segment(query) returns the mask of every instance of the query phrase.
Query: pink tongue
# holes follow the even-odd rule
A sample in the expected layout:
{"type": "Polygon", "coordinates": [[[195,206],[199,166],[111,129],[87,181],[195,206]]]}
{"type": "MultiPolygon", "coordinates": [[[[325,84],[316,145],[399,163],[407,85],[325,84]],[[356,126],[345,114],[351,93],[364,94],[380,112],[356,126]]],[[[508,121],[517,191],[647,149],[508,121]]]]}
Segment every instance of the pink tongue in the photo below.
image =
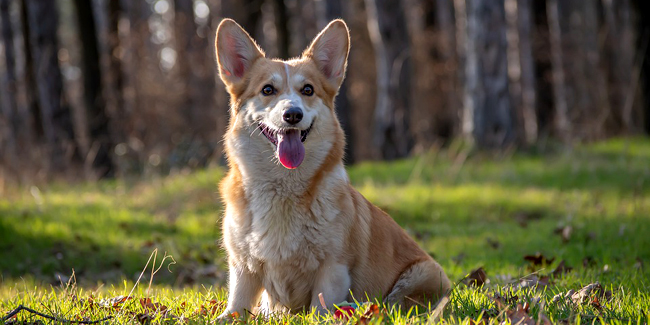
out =
{"type": "Polygon", "coordinates": [[[303,161],[305,154],[304,146],[301,141],[300,130],[289,130],[285,132],[278,132],[277,137],[278,139],[277,154],[281,163],[285,168],[294,169],[298,167],[303,161]]]}

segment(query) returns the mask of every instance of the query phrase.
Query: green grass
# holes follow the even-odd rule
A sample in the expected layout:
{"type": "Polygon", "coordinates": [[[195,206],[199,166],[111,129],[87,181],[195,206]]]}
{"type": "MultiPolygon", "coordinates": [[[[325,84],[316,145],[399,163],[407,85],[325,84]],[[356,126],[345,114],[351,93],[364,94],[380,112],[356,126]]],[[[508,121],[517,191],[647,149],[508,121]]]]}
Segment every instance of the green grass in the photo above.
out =
{"type": "MultiPolygon", "coordinates": [[[[497,324],[508,315],[492,298],[497,293],[518,298],[507,301],[510,308],[528,301],[531,315],[537,320],[540,311],[555,323],[564,320],[573,323],[648,323],[650,308],[650,141],[646,139],[618,139],[600,143],[541,154],[533,152],[504,155],[466,153],[459,149],[432,152],[413,159],[384,163],[363,163],[348,169],[352,182],[369,200],[387,211],[440,262],[453,281],[459,281],[472,270],[481,266],[487,271],[489,281],[481,289],[458,284],[451,295],[441,319],[455,323],[489,317],[497,324]],[[613,293],[611,301],[602,300],[600,309],[591,305],[551,301],[555,294],[578,289],[596,280],[613,293]],[[549,274],[563,259],[574,271],[552,281],[546,288],[509,290],[518,279],[531,273],[549,274]],[[533,269],[523,257],[538,252],[555,261],[533,269]],[[554,229],[569,226],[573,230],[567,241],[554,233],[554,229]]],[[[170,313],[193,323],[213,323],[215,315],[198,313],[202,304],[221,312],[226,278],[225,256],[219,245],[221,205],[216,186],[224,170],[213,169],[143,181],[117,181],[75,185],[51,184],[44,188],[20,188],[5,192],[0,201],[0,316],[21,304],[66,319],[116,317],[107,322],[139,324],[136,315],[162,316],[140,305],[139,298],[147,297],[169,308],[170,313]],[[151,280],[150,271],[144,273],[133,293],[134,299],[124,302],[122,312],[97,304],[103,299],[129,294],[155,248],[159,250],[158,265],[164,251],[172,255],[176,263],[167,268],[167,262],[151,280]],[[76,285],[61,285],[74,270],[76,285]]],[[[372,321],[402,324],[424,322],[430,314],[411,315],[394,311],[381,316],[374,316],[372,321]]],[[[310,323],[318,320],[317,316],[302,314],[271,319],[273,323],[310,323]]],[[[22,312],[17,319],[26,321],[47,320],[22,312]]],[[[167,317],[166,323],[180,320],[167,317]]]]}

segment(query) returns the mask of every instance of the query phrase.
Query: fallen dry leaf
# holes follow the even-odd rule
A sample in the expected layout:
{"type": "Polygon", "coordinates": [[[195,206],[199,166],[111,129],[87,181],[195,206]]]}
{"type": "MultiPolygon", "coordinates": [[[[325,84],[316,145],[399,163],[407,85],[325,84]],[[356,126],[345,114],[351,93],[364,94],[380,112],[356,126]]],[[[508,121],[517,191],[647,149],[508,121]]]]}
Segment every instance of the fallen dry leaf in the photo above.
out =
{"type": "Polygon", "coordinates": [[[224,303],[224,302],[217,301],[216,299],[212,299],[205,304],[201,304],[197,310],[196,309],[195,314],[206,316],[209,314],[212,315],[216,314],[218,310],[219,310],[223,307],[224,303]]]}
{"type": "Polygon", "coordinates": [[[573,232],[573,227],[569,225],[567,225],[567,226],[555,228],[554,233],[561,236],[563,243],[567,243],[570,239],[573,232]]]}
{"type": "Polygon", "coordinates": [[[140,313],[135,316],[139,323],[143,325],[150,324],[153,318],[150,314],[146,313],[140,313]]]}
{"type": "Polygon", "coordinates": [[[549,285],[551,281],[549,276],[539,276],[535,274],[532,274],[521,279],[514,288],[516,290],[526,288],[533,288],[538,289],[543,288],[549,285]]]}
{"type": "MultiPolygon", "coordinates": [[[[507,310],[506,315],[510,321],[511,324],[524,325],[536,325],[535,321],[528,313],[528,304],[523,304],[525,305],[518,304],[515,310],[507,310]]],[[[505,322],[501,323],[505,325],[505,322]]]]}
{"type": "Polygon", "coordinates": [[[572,299],[574,303],[578,304],[583,303],[589,301],[590,295],[591,297],[592,292],[598,294],[602,291],[602,287],[599,282],[595,282],[584,287],[582,289],[575,293],[571,295],[571,299],[572,299]]]}
{"type": "Polygon", "coordinates": [[[117,297],[105,299],[101,300],[98,304],[99,306],[104,307],[108,307],[119,308],[121,304],[128,300],[132,299],[132,297],[128,296],[117,296],[117,297]]]}
{"type": "Polygon", "coordinates": [[[149,298],[141,298],[140,301],[141,306],[147,311],[150,312],[156,313],[160,313],[165,317],[168,311],[168,307],[159,303],[153,303],[151,299],[149,298]]]}
{"type": "Polygon", "coordinates": [[[584,287],[578,291],[570,290],[563,294],[559,293],[553,297],[551,303],[555,303],[568,300],[575,305],[584,304],[588,304],[599,310],[603,309],[602,302],[605,301],[610,301],[612,297],[612,292],[608,290],[604,290],[600,283],[596,282],[597,283],[592,283],[584,287]]]}
{"type": "Polygon", "coordinates": [[[552,271],[552,275],[555,277],[559,277],[566,273],[570,272],[573,268],[566,265],[565,261],[563,259],[558,266],[552,271]]]}
{"type": "Polygon", "coordinates": [[[473,286],[480,287],[484,285],[486,283],[487,279],[487,274],[483,268],[484,267],[480,267],[470,272],[470,274],[462,281],[468,286],[473,286]]]}
{"type": "Polygon", "coordinates": [[[541,266],[550,264],[556,259],[554,258],[546,258],[542,253],[538,252],[534,255],[528,255],[524,256],[524,260],[529,261],[532,265],[533,266],[541,266]]]}

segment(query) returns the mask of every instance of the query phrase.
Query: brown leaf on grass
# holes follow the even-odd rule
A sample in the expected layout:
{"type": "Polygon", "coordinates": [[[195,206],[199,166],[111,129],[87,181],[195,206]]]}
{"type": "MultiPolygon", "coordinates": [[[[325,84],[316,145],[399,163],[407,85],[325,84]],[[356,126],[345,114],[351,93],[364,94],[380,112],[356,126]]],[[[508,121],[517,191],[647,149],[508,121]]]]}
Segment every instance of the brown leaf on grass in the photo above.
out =
{"type": "Polygon", "coordinates": [[[217,301],[216,299],[211,300],[205,304],[201,304],[199,308],[194,313],[202,316],[207,316],[208,314],[212,315],[216,314],[218,310],[222,309],[224,302],[217,301]]]}
{"type": "Polygon", "coordinates": [[[524,260],[528,261],[534,266],[541,266],[551,264],[555,259],[556,258],[551,258],[549,259],[539,252],[538,252],[534,255],[528,255],[524,256],[524,260]]]}
{"type": "Polygon", "coordinates": [[[558,266],[552,271],[552,275],[555,277],[559,277],[566,273],[571,272],[573,268],[566,265],[565,261],[563,259],[558,266]]]}
{"type": "Polygon", "coordinates": [[[587,285],[578,291],[570,290],[564,294],[559,293],[553,297],[551,303],[568,300],[575,305],[586,304],[590,305],[599,310],[602,310],[602,301],[610,301],[612,297],[612,292],[608,290],[604,290],[602,286],[598,282],[587,285]]]}
{"type": "Polygon", "coordinates": [[[515,286],[515,290],[526,288],[531,288],[540,289],[545,287],[549,285],[551,281],[549,276],[539,276],[535,274],[532,274],[521,279],[515,286]]]}
{"type": "Polygon", "coordinates": [[[132,299],[132,297],[128,296],[117,296],[117,297],[105,299],[101,300],[98,304],[99,306],[104,307],[120,308],[121,306],[120,305],[128,300],[132,299]]]}
{"type": "Polygon", "coordinates": [[[483,268],[484,267],[479,267],[479,268],[472,271],[470,273],[463,281],[467,286],[473,286],[480,287],[484,285],[486,283],[487,279],[487,274],[483,268]]]}
{"type": "MultiPolygon", "coordinates": [[[[535,321],[528,313],[528,304],[523,304],[525,305],[518,304],[515,310],[507,310],[505,314],[510,321],[511,324],[524,325],[536,325],[535,321]]],[[[505,322],[501,323],[505,325],[505,322]]]]}
{"type": "Polygon", "coordinates": [[[168,311],[168,307],[159,303],[153,303],[151,299],[149,298],[141,298],[139,301],[141,305],[147,312],[160,313],[165,317],[168,311]]]}
{"type": "Polygon", "coordinates": [[[599,310],[602,310],[603,307],[601,306],[600,301],[599,301],[597,296],[595,296],[591,298],[590,305],[599,310]]]}
{"type": "Polygon", "coordinates": [[[579,304],[584,303],[590,300],[592,293],[597,294],[601,294],[602,290],[601,284],[597,282],[588,285],[584,287],[580,290],[571,295],[571,298],[574,303],[579,304]]]}
{"type": "Polygon", "coordinates": [[[357,325],[362,324],[368,324],[373,318],[378,316],[381,315],[381,311],[378,305],[376,304],[371,304],[361,317],[359,319],[357,323],[357,325]]]}
{"type": "Polygon", "coordinates": [[[139,323],[143,325],[146,325],[151,324],[151,321],[153,318],[150,314],[146,313],[140,313],[135,316],[139,323]]]}
{"type": "Polygon", "coordinates": [[[573,232],[573,227],[569,225],[562,227],[558,227],[554,229],[554,234],[560,235],[562,239],[563,243],[567,243],[570,239],[573,232]]]}

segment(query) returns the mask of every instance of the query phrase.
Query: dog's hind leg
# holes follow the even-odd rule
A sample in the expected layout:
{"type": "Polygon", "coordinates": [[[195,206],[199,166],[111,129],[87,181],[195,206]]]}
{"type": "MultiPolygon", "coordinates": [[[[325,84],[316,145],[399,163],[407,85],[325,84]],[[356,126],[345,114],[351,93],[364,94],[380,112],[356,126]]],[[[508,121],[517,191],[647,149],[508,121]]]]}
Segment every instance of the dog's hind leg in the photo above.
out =
{"type": "Polygon", "coordinates": [[[439,264],[430,258],[416,263],[410,266],[402,272],[391,291],[384,300],[388,304],[393,304],[401,306],[405,311],[415,305],[422,305],[428,308],[430,303],[432,307],[441,297],[449,292],[450,288],[450,282],[439,264]]]}

